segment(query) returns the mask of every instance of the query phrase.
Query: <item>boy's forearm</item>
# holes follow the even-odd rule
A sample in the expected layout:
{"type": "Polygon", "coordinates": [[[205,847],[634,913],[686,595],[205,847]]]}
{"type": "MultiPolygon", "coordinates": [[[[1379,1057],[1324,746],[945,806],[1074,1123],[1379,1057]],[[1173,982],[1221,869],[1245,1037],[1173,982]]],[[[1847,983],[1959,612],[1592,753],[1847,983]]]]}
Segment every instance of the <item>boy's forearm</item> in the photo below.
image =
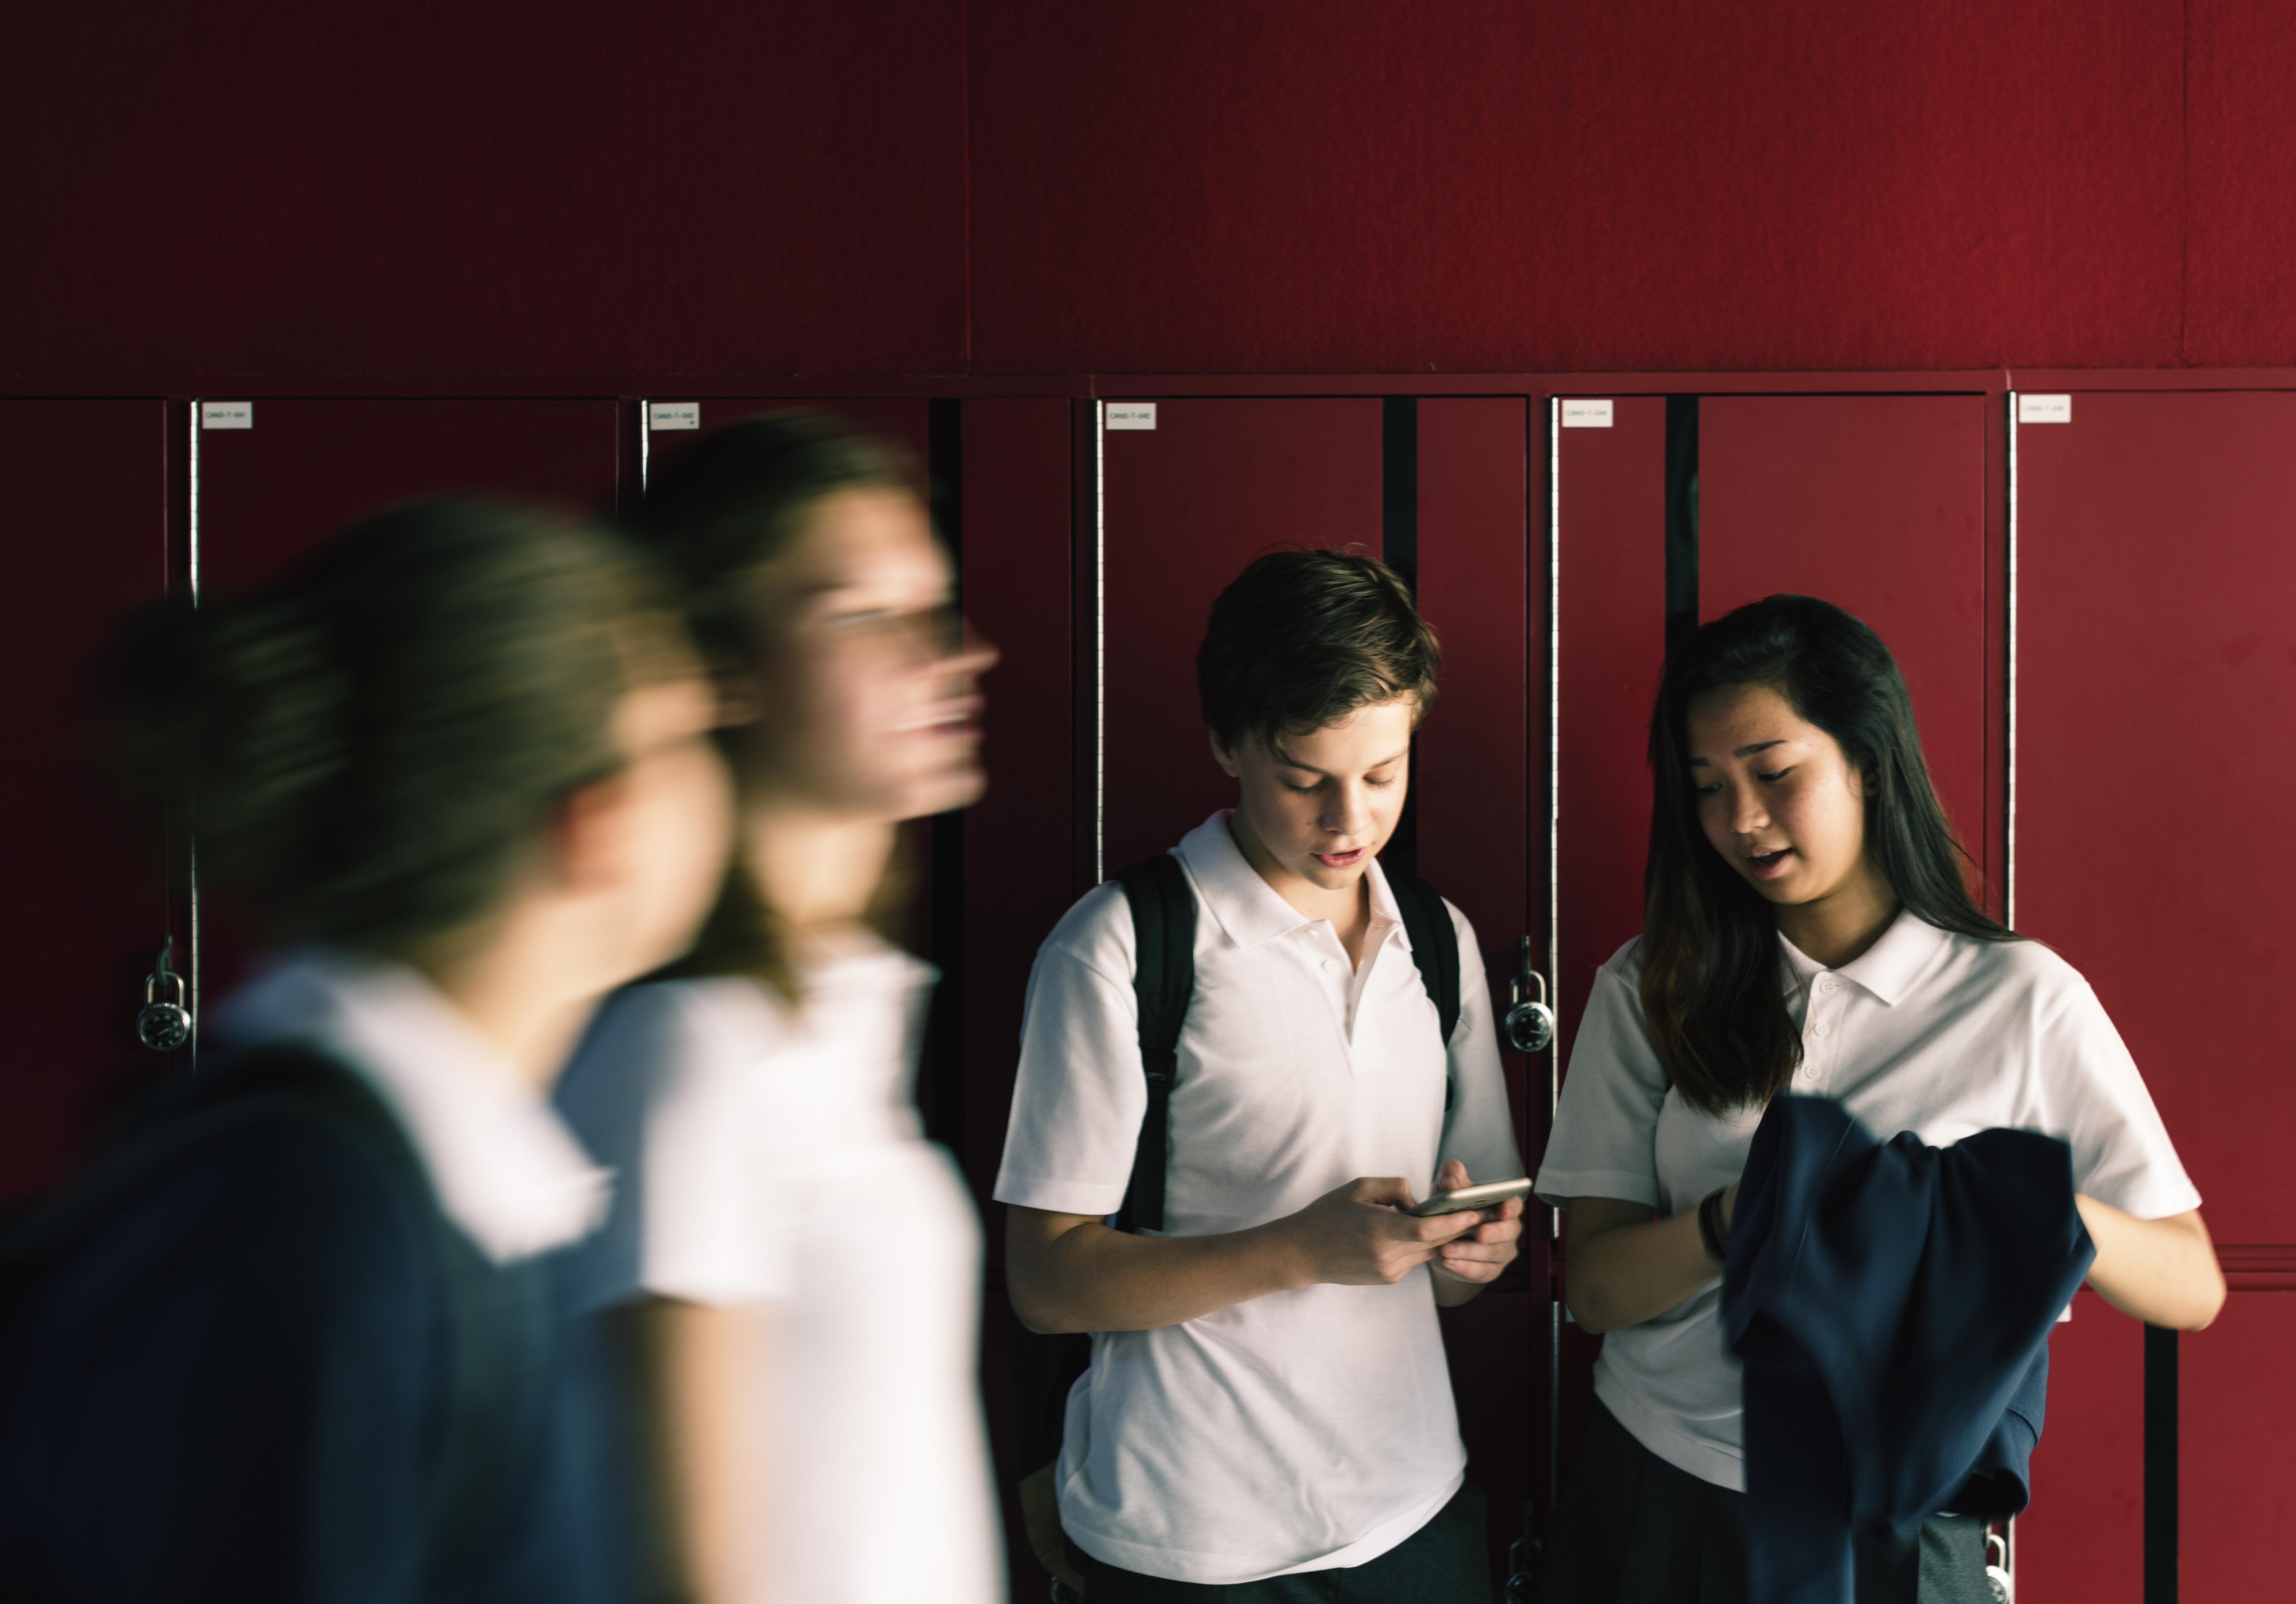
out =
{"type": "Polygon", "coordinates": [[[1015,1311],[1028,1329],[1045,1333],[1152,1330],[1173,1325],[1273,1292],[1310,1284],[1279,1222],[1234,1232],[1196,1237],[1148,1237],[1114,1231],[1099,1222],[1013,1207],[1007,1221],[1007,1276],[1015,1311]]]}

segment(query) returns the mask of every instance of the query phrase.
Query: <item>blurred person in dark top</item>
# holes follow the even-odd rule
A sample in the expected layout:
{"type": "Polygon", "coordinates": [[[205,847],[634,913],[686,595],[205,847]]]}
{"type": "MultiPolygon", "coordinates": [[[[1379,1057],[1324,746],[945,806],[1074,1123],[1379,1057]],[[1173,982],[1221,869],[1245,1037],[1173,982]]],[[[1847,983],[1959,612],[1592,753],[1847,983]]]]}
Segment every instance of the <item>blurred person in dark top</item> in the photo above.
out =
{"type": "Polygon", "coordinates": [[[547,1090],[599,994],[685,950],[723,872],[730,794],[710,732],[718,704],[660,577],[615,535],[494,503],[447,500],[384,512],[334,539],[262,594],[146,613],[125,632],[109,667],[109,744],[131,788],[159,806],[193,797],[201,878],[242,892],[283,944],[264,972],[227,1004],[200,1061],[130,1113],[95,1162],[11,1236],[0,1338],[0,1593],[17,1600],[529,1601],[574,1604],[632,1597],[637,1584],[630,1462],[595,1333],[552,1316],[545,1261],[594,1227],[607,1183],[550,1108],[547,1090]]]}
{"type": "Polygon", "coordinates": [[[980,794],[977,681],[995,659],[956,613],[951,561],[936,540],[910,465],[890,448],[823,415],[785,413],[742,421],[701,441],[654,474],[635,532],[685,577],[693,623],[729,703],[726,737],[740,796],[737,860],[695,953],[658,981],[626,989],[603,1009],[558,1094],[571,1124],[619,1176],[613,1215],[569,1265],[584,1306],[619,1306],[644,1336],[686,1581],[702,1600],[853,1604],[931,1596],[947,1604],[990,1604],[1006,1593],[976,1372],[981,1252],[977,1215],[955,1163],[922,1136],[912,1094],[919,1024],[934,972],[887,939],[901,909],[896,847],[900,822],[967,805],[980,794]]]}

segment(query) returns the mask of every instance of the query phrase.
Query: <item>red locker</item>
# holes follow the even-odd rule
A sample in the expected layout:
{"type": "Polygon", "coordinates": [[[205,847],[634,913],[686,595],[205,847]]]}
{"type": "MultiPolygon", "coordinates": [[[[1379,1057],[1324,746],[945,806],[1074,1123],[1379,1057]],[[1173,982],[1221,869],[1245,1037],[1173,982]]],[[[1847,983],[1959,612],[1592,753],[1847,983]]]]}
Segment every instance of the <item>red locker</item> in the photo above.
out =
{"type": "MultiPolygon", "coordinates": [[[[1001,659],[986,680],[983,757],[989,784],[984,797],[963,815],[965,1083],[963,1160],[984,1197],[1000,1159],[1014,1076],[1027,979],[1037,947],[1074,899],[1071,593],[1070,401],[1054,397],[969,400],[963,407],[964,503],[963,571],[966,608],[975,627],[998,649],[1001,659]]],[[[1001,1256],[1002,1239],[992,1232],[991,1256],[1001,1256]]],[[[1002,1327],[1003,1311],[991,1302],[992,1323],[1002,1327]]]]}
{"type": "MultiPolygon", "coordinates": [[[[1551,449],[1556,704],[1554,745],[1555,909],[1553,921],[1558,1026],[1554,1085],[1559,1087],[1580,1015],[1600,965],[1640,930],[1651,793],[1645,753],[1647,724],[1665,647],[1666,526],[1666,401],[1649,397],[1612,398],[1608,425],[1562,427],[1562,417],[1587,415],[1554,402],[1547,421],[1551,449]]],[[[1551,1277],[1550,1410],[1546,1512],[1568,1477],[1592,1406],[1591,1372],[1601,1342],[1568,1320],[1560,1305],[1561,1281],[1551,1277]]],[[[1535,1172],[1544,1142],[1528,1158],[1535,1172]]]]}
{"type": "MultiPolygon", "coordinates": [[[[2015,890],[2018,923],[2081,969],[2113,1017],[2202,1196],[2204,1214],[2226,1257],[2267,1265],[2296,1260],[2296,1203],[2286,1194],[2281,1147],[2296,1117],[2296,1089],[2286,1076],[2279,980],[2289,945],[2276,894],[2296,866],[2282,801],[2296,776],[2282,732],[2296,714],[2296,642],[2286,599],[2296,591],[2296,551],[2287,539],[2288,509],[2296,499],[2296,395],[2235,391],[2072,394],[2064,421],[2017,427],[2018,593],[2015,890]]],[[[2286,1436],[2270,1428],[2286,1393],[2279,1294],[2238,1289],[2216,1329],[2181,1339],[2180,1558],[2185,1576],[2210,1578],[2208,1595],[2272,1597],[2284,1590],[2277,1527],[2256,1520],[2258,1489],[2290,1485],[2286,1436]]],[[[2128,1540],[2085,1479],[2081,1498],[2037,1505],[2030,1525],[2064,1521],[2068,1551],[2117,1552],[2128,1540]]],[[[2144,1446],[2141,1432],[2124,1429],[2112,1451],[2082,1469],[2127,1481],[2144,1446]]],[[[2098,1572],[2097,1592],[2048,1595],[2136,1598],[2131,1578],[2098,1572]]],[[[2064,1407],[2052,1395],[2052,1431],[2064,1407]]]]}
{"type": "MultiPolygon", "coordinates": [[[[132,1034],[145,976],[172,924],[161,844],[130,839],[89,759],[88,658],[125,610],[163,591],[168,576],[168,406],[159,399],[0,401],[0,458],[12,496],[10,573],[0,629],[0,660],[14,695],[6,786],[0,788],[0,823],[14,850],[0,969],[12,1043],[0,1079],[0,1199],[16,1199],[51,1180],[108,1098],[162,1065],[132,1034]]],[[[189,963],[183,928],[176,926],[177,966],[189,963]]]]}
{"type": "Polygon", "coordinates": [[[1554,593],[1557,599],[1556,850],[1559,1052],[1563,1065],[1596,970],[1641,929],[1651,793],[1645,754],[1647,725],[1665,648],[1665,400],[1651,397],[1614,399],[1610,426],[1554,429],[1554,593]]]}
{"type": "MultiPolygon", "coordinates": [[[[1417,600],[1444,646],[1444,665],[1437,703],[1416,742],[1417,869],[1467,914],[1480,937],[1496,1014],[1502,1017],[1520,938],[1530,936],[1538,970],[1546,969],[1546,831],[1540,808],[1546,789],[1544,733],[1547,683],[1543,572],[1534,572],[1529,531],[1529,406],[1521,397],[1427,398],[1417,403],[1417,600]]],[[[1504,1055],[1518,1120],[1526,1108],[1521,1055],[1504,1055]]],[[[1544,1133],[1528,1133],[1518,1125],[1517,1142],[1526,1149],[1544,1133]]]]}
{"type": "Polygon", "coordinates": [[[2045,1432],[2030,1463],[2032,1504],[2016,1521],[2018,1596],[2035,1604],[2136,1604],[2143,1596],[2144,1329],[2085,1289],[2075,1297],[2072,1321],[2055,1326],[2050,1340],[2050,1375],[2045,1432]]]}
{"type": "MultiPolygon", "coordinates": [[[[1992,820],[1991,702],[2002,691],[1988,667],[1988,609],[2000,593],[1988,558],[1987,403],[1984,396],[1704,396],[1697,403],[1698,618],[1708,621],[1745,602],[1784,590],[1817,595],[1856,612],[1883,635],[1906,674],[1938,785],[1972,853],[1986,864],[1992,820]]],[[[1557,671],[1556,938],[1563,1061],[1596,969],[1640,929],[1651,792],[1645,754],[1649,716],[1666,645],[1668,403],[1663,396],[1611,397],[1608,411],[1557,404],[1553,420],[1557,671]]],[[[1600,1343],[1566,1325],[1560,1349],[1554,1454],[1566,1477],[1590,1403],[1590,1369],[1600,1343]]]]}
{"type": "Polygon", "coordinates": [[[2289,508],[2296,505],[2296,394],[2077,394],[2068,423],[2019,427],[2017,912],[2021,925],[2054,945],[2087,976],[2120,1027],[2200,1191],[2215,1237],[2228,1244],[2296,1244],[2296,1200],[2284,1183],[2276,1138],[2296,1127],[2296,1083],[2284,1070],[2287,1037],[2278,982],[2292,946],[2273,889],[2296,881],[2296,841],[2284,806],[2296,766],[2282,732],[2296,726],[2296,545],[2288,539],[2289,508]]]}
{"type": "MultiPolygon", "coordinates": [[[[1417,869],[1467,914],[1479,936],[1496,1017],[1504,1019],[1520,938],[1529,934],[1538,970],[1547,968],[1546,852],[1545,726],[1546,669],[1543,570],[1529,536],[1529,403],[1512,397],[1421,399],[1415,404],[1417,600],[1445,650],[1439,696],[1415,743],[1417,869]]],[[[1464,1428],[1496,1527],[1512,1542],[1544,1463],[1548,1293],[1543,1211],[1532,1210],[1518,1270],[1443,1321],[1464,1428]]],[[[1544,1103],[1529,1121],[1524,1054],[1503,1052],[1519,1150],[1529,1155],[1543,1139],[1544,1103]]],[[[1547,1054],[1540,1054],[1536,1079],[1543,1097],[1547,1054]]]]}
{"type": "MultiPolygon", "coordinates": [[[[1195,690],[1193,656],[1214,597],[1255,554],[1282,544],[1383,545],[1383,404],[1380,398],[1159,398],[1154,429],[1112,429],[1093,435],[1101,528],[1099,683],[1079,681],[1078,697],[1101,696],[1102,751],[1079,753],[1079,784],[1099,793],[1100,865],[1108,872],[1165,849],[1234,795],[1209,751],[1195,690]]],[[[1444,691],[1421,739],[1414,785],[1419,868],[1474,920],[1500,988],[1518,937],[1544,934],[1544,828],[1531,829],[1531,797],[1544,793],[1544,756],[1533,786],[1531,741],[1543,696],[1544,634],[1528,543],[1526,403],[1514,398],[1422,399],[1415,405],[1415,552],[1422,606],[1445,643],[1444,691]]],[[[1525,1280],[1490,1291],[1445,1322],[1472,1476],[1490,1497],[1495,1539],[1515,1536],[1533,1458],[1532,1381],[1544,1374],[1544,1280],[1525,1280]]],[[[1089,571],[1092,530],[1085,528],[1078,551],[1089,571]]],[[[1510,1079],[1520,1088],[1520,1058],[1511,1055],[1510,1079]]]]}
{"type": "Polygon", "coordinates": [[[2296,1292],[2241,1291],[2208,1330],[2178,1338],[2180,1420],[2178,1451],[2180,1581],[2190,1599],[2257,1599],[2286,1595],[2288,1534],[2296,1527],[2296,1292]]]}

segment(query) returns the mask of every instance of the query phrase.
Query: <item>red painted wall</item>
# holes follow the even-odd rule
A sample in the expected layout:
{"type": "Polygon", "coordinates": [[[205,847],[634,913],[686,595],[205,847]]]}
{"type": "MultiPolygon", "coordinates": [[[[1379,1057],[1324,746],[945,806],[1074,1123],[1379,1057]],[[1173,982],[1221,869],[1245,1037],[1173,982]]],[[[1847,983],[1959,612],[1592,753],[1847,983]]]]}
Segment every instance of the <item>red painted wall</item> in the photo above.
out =
{"type": "Polygon", "coordinates": [[[1398,0],[1079,6],[1054,0],[701,0],[650,9],[524,0],[355,10],[225,0],[213,4],[34,8],[12,20],[1,114],[1,388],[230,372],[344,377],[625,373],[1538,371],[2271,364],[2296,362],[2296,305],[2279,288],[2296,236],[2296,15],[2273,0],[1944,0],[1917,7],[1849,7],[1816,0],[1398,0]]]}

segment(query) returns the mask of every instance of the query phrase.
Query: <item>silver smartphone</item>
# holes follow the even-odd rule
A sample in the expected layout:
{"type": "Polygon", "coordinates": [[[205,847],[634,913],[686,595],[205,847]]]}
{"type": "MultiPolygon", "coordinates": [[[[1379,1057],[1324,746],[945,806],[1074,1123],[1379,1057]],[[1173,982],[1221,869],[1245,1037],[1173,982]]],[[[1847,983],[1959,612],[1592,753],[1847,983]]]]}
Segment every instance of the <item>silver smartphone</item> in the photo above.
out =
{"type": "Polygon", "coordinates": [[[1532,1191],[1532,1182],[1528,1176],[1512,1180],[1486,1183],[1434,1195],[1399,1212],[1422,1217],[1497,1207],[1510,1199],[1525,1198],[1532,1191]]]}

